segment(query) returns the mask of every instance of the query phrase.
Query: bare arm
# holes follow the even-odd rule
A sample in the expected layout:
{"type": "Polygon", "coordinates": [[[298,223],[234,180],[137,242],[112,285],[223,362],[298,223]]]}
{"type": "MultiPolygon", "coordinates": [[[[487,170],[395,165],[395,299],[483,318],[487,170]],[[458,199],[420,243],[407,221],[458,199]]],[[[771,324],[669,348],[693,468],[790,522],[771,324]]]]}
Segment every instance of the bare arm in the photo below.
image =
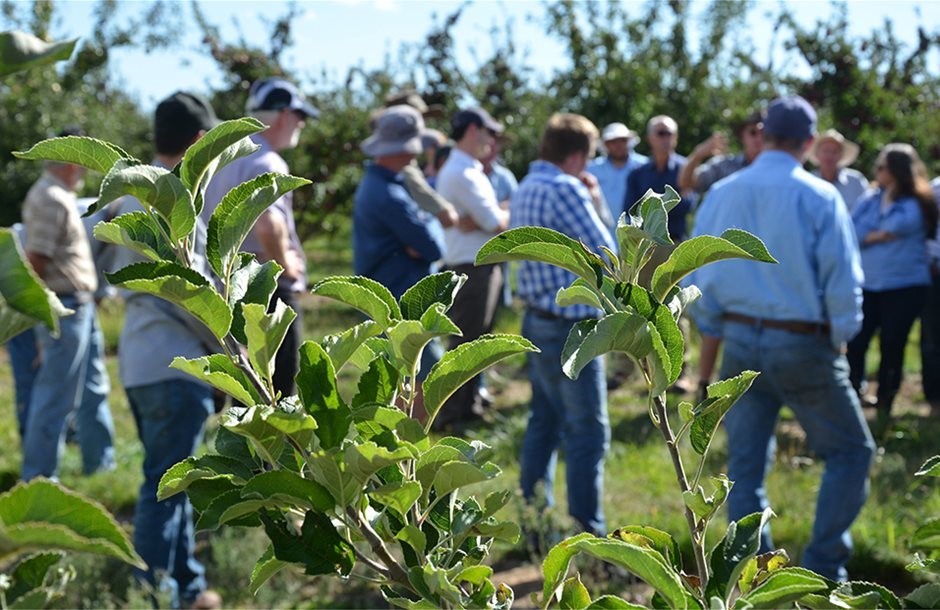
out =
{"type": "Polygon", "coordinates": [[[275,261],[284,269],[283,276],[293,280],[299,279],[301,267],[296,259],[296,255],[290,251],[289,246],[287,225],[282,218],[269,210],[261,214],[256,223],[254,228],[265,259],[275,261]]]}
{"type": "Polygon", "coordinates": [[[51,258],[45,255],[32,251],[27,251],[26,253],[28,261],[36,273],[41,278],[43,278],[46,265],[51,261],[51,258]]]}
{"type": "Polygon", "coordinates": [[[683,167],[679,176],[679,185],[680,193],[685,194],[690,193],[695,191],[695,170],[707,159],[716,155],[724,154],[727,149],[727,144],[723,135],[719,132],[715,132],[708,139],[696,146],[691,155],[687,158],[687,162],[683,167]]]}

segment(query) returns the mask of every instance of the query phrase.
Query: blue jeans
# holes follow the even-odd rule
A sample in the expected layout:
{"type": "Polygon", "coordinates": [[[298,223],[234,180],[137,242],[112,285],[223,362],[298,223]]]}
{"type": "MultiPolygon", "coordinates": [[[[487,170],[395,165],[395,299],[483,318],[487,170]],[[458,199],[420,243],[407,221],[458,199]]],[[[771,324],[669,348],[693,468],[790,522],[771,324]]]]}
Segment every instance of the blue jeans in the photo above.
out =
{"type": "MultiPolygon", "coordinates": [[[[721,370],[721,378],[734,376],[749,368],[761,372],[751,388],[729,412],[724,420],[728,435],[728,476],[734,483],[728,499],[729,519],[736,520],[769,506],[764,479],[773,461],[776,446],[774,432],[780,408],[785,404],[793,411],[806,434],[809,447],[825,464],[817,500],[816,513],[811,539],[803,554],[802,565],[832,580],[847,580],[845,565],[851,553],[852,543],[849,528],[860,511],[868,494],[868,473],[875,446],[862,414],[857,396],[850,384],[847,359],[833,349],[827,336],[795,334],[784,330],[763,328],[728,322],[724,326],[724,354],[721,370]]],[[[773,549],[769,528],[762,534],[761,553],[773,549]]]]}
{"type": "Polygon", "coordinates": [[[587,531],[600,535],[607,535],[602,505],[604,459],[610,443],[610,429],[607,411],[606,385],[603,358],[596,358],[582,370],[577,380],[570,380],[561,370],[561,352],[574,321],[541,318],[529,309],[523,319],[522,334],[542,351],[528,356],[532,398],[521,458],[521,487],[526,500],[534,497],[537,483],[543,482],[548,504],[553,504],[553,482],[559,445],[564,449],[567,466],[567,490],[569,513],[587,531]]]}
{"type": "Polygon", "coordinates": [[[137,577],[153,586],[159,584],[170,592],[174,606],[189,605],[206,587],[204,568],[194,557],[195,548],[192,507],[185,494],[179,494],[158,502],[156,497],[160,479],[169,468],[193,455],[201,441],[206,419],[213,411],[212,393],[209,388],[195,382],[179,379],[125,389],[145,452],[143,467],[144,480],[141,486],[134,516],[134,547],[149,567],[148,571],[137,571],[137,577]]]}
{"type": "Polygon", "coordinates": [[[11,366],[14,385],[18,430],[21,440],[24,438],[28,411],[34,381],[38,371],[38,356],[37,337],[34,329],[30,328],[9,340],[6,344],[11,366]]]}
{"type": "Polygon", "coordinates": [[[75,310],[74,314],[60,319],[60,336],[54,339],[45,326],[36,326],[35,331],[40,351],[40,364],[34,378],[24,424],[22,479],[28,480],[38,476],[55,477],[63,445],[67,417],[75,412],[85,475],[100,470],[112,470],[115,466],[113,424],[107,398],[110,386],[103,360],[103,337],[93,303],[81,303],[73,297],[59,297],[65,306],[75,310]]]}

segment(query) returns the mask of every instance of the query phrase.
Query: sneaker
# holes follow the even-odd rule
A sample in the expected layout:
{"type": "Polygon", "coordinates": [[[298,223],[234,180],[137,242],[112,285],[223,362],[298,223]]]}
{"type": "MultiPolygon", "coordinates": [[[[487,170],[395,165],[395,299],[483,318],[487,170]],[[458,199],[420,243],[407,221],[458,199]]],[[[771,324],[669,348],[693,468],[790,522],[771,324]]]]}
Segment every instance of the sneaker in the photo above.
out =
{"type": "Polygon", "coordinates": [[[220,610],[222,607],[222,599],[219,593],[210,589],[208,589],[203,591],[198,595],[190,606],[191,609],[198,610],[220,610]]]}

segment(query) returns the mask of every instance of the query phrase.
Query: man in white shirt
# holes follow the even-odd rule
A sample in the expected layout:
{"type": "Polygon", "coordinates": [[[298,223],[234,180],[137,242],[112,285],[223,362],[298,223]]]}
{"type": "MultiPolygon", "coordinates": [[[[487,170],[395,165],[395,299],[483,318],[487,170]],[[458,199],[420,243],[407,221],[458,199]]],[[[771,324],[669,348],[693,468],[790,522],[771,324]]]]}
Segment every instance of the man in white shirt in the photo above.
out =
{"type": "MultiPolygon", "coordinates": [[[[499,204],[494,190],[484,171],[481,160],[487,157],[502,126],[481,108],[468,108],[457,113],[451,120],[451,137],[455,144],[450,156],[439,172],[436,183],[439,193],[454,205],[460,218],[458,226],[445,228],[446,255],[443,261],[449,270],[467,275],[468,280],[457,296],[450,311],[450,315],[464,335],[451,340],[451,349],[464,342],[470,341],[490,331],[500,295],[502,276],[501,268],[496,265],[475,266],[474,261],[479,248],[492,237],[507,228],[509,221],[509,212],[499,204]]],[[[481,405],[476,381],[470,381],[460,388],[448,402],[436,420],[436,425],[445,426],[466,419],[480,413],[481,405]]]]}

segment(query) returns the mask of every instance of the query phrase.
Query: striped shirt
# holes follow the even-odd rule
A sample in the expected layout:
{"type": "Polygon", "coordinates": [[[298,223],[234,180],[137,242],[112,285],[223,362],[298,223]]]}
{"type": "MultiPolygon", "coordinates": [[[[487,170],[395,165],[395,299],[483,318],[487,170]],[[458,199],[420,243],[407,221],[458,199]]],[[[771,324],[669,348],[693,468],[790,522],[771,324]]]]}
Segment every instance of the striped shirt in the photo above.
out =
{"type": "MultiPolygon", "coordinates": [[[[600,255],[600,246],[606,246],[612,250],[616,247],[610,233],[596,212],[590,194],[578,178],[565,173],[557,165],[538,159],[530,164],[529,172],[512,198],[510,209],[510,218],[512,227],[537,226],[553,229],[581,242],[600,255]]],[[[571,320],[600,317],[602,311],[586,305],[560,306],[554,301],[557,291],[570,285],[578,276],[570,272],[546,263],[523,261],[520,265],[517,283],[517,293],[527,306],[571,320]]]]}

